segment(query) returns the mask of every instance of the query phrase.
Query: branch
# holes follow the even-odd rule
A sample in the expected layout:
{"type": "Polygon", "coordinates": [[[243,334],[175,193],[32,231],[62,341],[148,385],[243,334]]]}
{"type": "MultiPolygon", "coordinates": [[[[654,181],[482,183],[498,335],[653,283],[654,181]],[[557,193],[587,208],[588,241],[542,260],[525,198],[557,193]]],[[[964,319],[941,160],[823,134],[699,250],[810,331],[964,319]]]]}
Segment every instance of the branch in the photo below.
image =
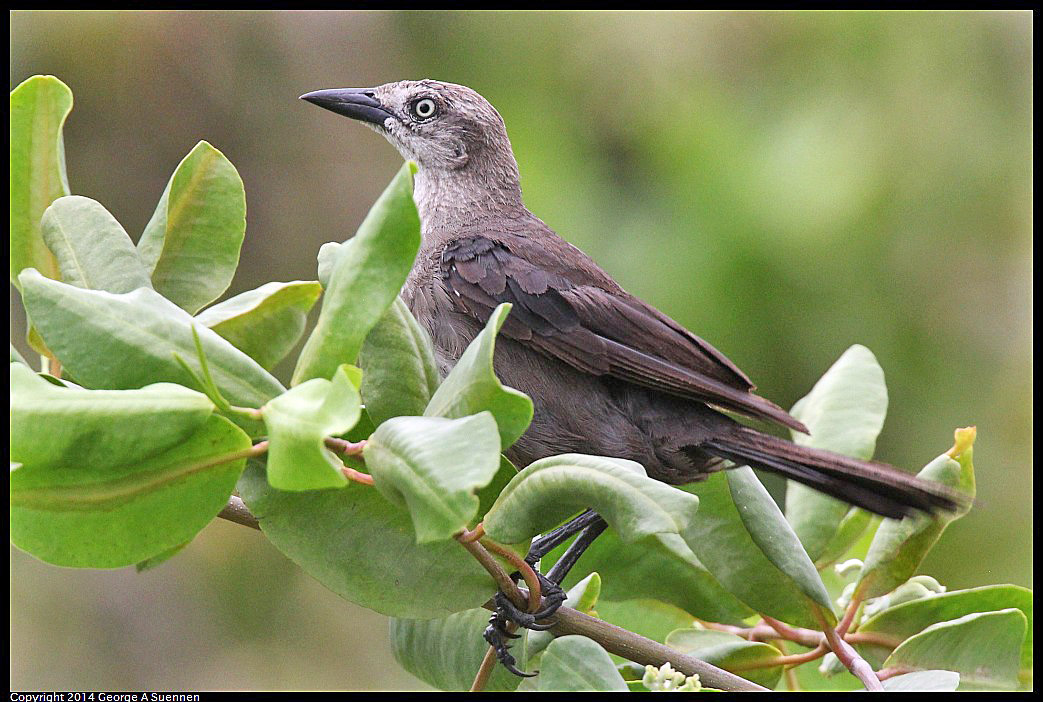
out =
{"type": "MultiPolygon", "coordinates": [[[[825,635],[821,631],[789,626],[773,620],[781,629],[773,627],[763,622],[751,627],[743,627],[698,620],[699,624],[708,629],[731,633],[751,641],[787,640],[806,647],[812,648],[826,643],[825,635]]],[[[844,634],[843,639],[851,644],[869,644],[893,650],[901,643],[902,639],[875,632],[856,632],[844,634]]]]}
{"type": "MultiPolygon", "coordinates": [[[[687,654],[681,653],[662,644],[583,613],[563,605],[555,614],[555,625],[549,630],[554,636],[582,635],[595,641],[607,651],[642,665],[650,664],[658,667],[667,662],[676,670],[688,676],[698,674],[702,683],[707,686],[727,691],[771,691],[765,688],[687,654]]],[[[227,507],[217,516],[242,525],[257,528],[257,519],[251,515],[239,498],[232,496],[227,507]]],[[[527,597],[528,593],[515,586],[515,591],[527,597]]],[[[487,602],[486,608],[491,608],[492,604],[487,602]]]]}
{"type": "Polygon", "coordinates": [[[816,612],[829,646],[843,665],[864,684],[867,691],[883,691],[884,689],[880,680],[872,668],[855,650],[825,619],[816,608],[816,612]]]}
{"type": "Polygon", "coordinates": [[[667,662],[676,670],[688,676],[698,674],[702,685],[728,691],[770,691],[763,687],[687,654],[681,653],[664,645],[604,621],[590,616],[571,608],[562,606],[555,614],[556,624],[550,630],[554,636],[577,634],[594,640],[607,651],[642,665],[652,665],[658,667],[667,662]]]}

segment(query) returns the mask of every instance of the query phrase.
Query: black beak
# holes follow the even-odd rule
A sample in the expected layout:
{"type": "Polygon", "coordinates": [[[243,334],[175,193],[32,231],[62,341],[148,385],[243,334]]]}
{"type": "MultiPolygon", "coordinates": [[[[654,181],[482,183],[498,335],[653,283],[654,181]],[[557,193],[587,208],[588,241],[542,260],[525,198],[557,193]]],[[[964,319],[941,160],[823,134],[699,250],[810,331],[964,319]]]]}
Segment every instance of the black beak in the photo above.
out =
{"type": "Polygon", "coordinates": [[[350,118],[380,126],[384,126],[385,121],[393,115],[385,109],[376,97],[375,90],[364,88],[346,88],[313,91],[300,96],[301,99],[350,118]]]}

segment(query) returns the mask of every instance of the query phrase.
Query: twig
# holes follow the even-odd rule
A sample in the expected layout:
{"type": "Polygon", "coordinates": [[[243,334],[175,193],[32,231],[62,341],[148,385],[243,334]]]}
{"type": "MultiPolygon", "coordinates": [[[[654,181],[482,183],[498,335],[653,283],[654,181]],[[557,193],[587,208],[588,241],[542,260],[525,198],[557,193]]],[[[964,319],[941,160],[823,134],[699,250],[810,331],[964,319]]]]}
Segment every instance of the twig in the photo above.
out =
{"type": "Polygon", "coordinates": [[[762,614],[763,621],[779,634],[781,638],[793,641],[797,641],[802,635],[796,629],[780,621],[762,614]]]}
{"type": "Polygon", "coordinates": [[[577,634],[594,640],[607,651],[642,665],[650,664],[658,668],[668,661],[674,669],[688,676],[698,674],[702,685],[728,691],[766,691],[770,690],[692,656],[681,653],[664,645],[568,607],[562,607],[555,613],[556,623],[550,630],[554,636],[577,634]]]}
{"type": "MultiPolygon", "coordinates": [[[[482,692],[497,662],[495,649],[490,645],[487,650],[469,691],[472,692],[482,692]]],[[[508,628],[509,633],[513,633],[509,626],[508,628]]]]}
{"type": "Polygon", "coordinates": [[[473,542],[479,540],[485,536],[484,527],[483,523],[479,523],[474,530],[466,530],[466,529],[455,537],[458,541],[465,542],[473,542]]]}
{"type": "Polygon", "coordinates": [[[357,442],[353,442],[333,437],[327,437],[325,440],[326,447],[342,455],[355,456],[362,454],[367,442],[364,440],[357,442]]]}
{"type": "Polygon", "coordinates": [[[374,480],[372,476],[366,473],[361,472],[345,466],[340,469],[345,478],[351,481],[369,486],[374,486],[374,480]]]}
{"type": "MultiPolygon", "coordinates": [[[[825,642],[825,637],[822,632],[804,628],[792,627],[774,620],[781,627],[782,631],[763,623],[752,627],[742,627],[700,620],[696,620],[705,628],[734,634],[751,641],[787,640],[808,647],[813,648],[825,642]]],[[[844,640],[851,644],[869,644],[894,650],[901,642],[901,639],[876,632],[856,632],[845,634],[844,640]]]]}
{"type": "Polygon", "coordinates": [[[884,691],[880,680],[869,664],[859,655],[851,645],[840,636],[837,632],[825,619],[821,612],[816,608],[815,612],[818,617],[829,646],[843,664],[864,684],[867,691],[884,691]]]}
{"type": "Polygon", "coordinates": [[[850,628],[862,603],[861,597],[853,596],[845,611],[843,618],[839,623],[836,628],[837,633],[841,636],[845,636],[850,628]]]}
{"type": "Polygon", "coordinates": [[[495,559],[479,541],[467,541],[461,540],[461,535],[457,535],[456,539],[471,553],[486,570],[496,583],[499,589],[519,608],[527,608],[528,604],[527,593],[523,594],[495,559]]]}
{"type": "Polygon", "coordinates": [[[892,650],[902,643],[902,639],[875,632],[856,632],[846,634],[843,639],[851,644],[866,644],[878,646],[892,650]]]}
{"type": "Polygon", "coordinates": [[[883,669],[877,672],[876,675],[879,680],[885,680],[900,675],[906,674],[914,671],[916,669],[906,666],[895,666],[883,669]]]}
{"type": "Polygon", "coordinates": [[[488,538],[482,538],[479,543],[509,561],[521,574],[528,589],[528,611],[532,613],[539,609],[539,605],[542,597],[540,582],[532,568],[523,558],[506,547],[488,538]]]}
{"type": "Polygon", "coordinates": [[[809,662],[822,657],[828,650],[827,644],[823,643],[806,653],[785,655],[770,659],[752,662],[745,664],[740,663],[730,666],[733,672],[739,672],[747,670],[767,668],[779,666],[793,666],[809,662]]]}

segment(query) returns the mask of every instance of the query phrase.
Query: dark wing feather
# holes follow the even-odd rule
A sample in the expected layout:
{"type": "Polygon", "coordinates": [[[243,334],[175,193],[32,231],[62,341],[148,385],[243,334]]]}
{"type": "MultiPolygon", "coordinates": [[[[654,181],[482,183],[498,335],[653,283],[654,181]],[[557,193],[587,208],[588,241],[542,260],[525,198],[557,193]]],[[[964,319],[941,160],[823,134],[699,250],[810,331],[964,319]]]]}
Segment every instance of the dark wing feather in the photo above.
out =
{"type": "Polygon", "coordinates": [[[578,285],[558,273],[540,267],[511,251],[505,243],[479,236],[457,239],[446,246],[441,257],[442,280],[459,309],[484,322],[499,303],[510,302],[513,308],[500,332],[587,373],[612,376],[629,382],[778,423],[805,432],[806,428],[778,406],[753,394],[751,381],[717,350],[643,302],[629,295],[614,293],[594,285],[578,285]]]}

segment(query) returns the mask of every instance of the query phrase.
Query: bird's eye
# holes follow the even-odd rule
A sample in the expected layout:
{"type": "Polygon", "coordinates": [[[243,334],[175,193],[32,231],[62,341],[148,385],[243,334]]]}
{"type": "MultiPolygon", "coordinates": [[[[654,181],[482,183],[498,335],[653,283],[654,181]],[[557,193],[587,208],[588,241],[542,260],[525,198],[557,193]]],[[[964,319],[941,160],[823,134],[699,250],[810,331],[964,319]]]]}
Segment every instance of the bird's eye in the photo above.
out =
{"type": "Polygon", "coordinates": [[[416,101],[411,104],[411,112],[417,119],[424,120],[432,118],[436,114],[437,106],[433,99],[425,98],[416,101]]]}

